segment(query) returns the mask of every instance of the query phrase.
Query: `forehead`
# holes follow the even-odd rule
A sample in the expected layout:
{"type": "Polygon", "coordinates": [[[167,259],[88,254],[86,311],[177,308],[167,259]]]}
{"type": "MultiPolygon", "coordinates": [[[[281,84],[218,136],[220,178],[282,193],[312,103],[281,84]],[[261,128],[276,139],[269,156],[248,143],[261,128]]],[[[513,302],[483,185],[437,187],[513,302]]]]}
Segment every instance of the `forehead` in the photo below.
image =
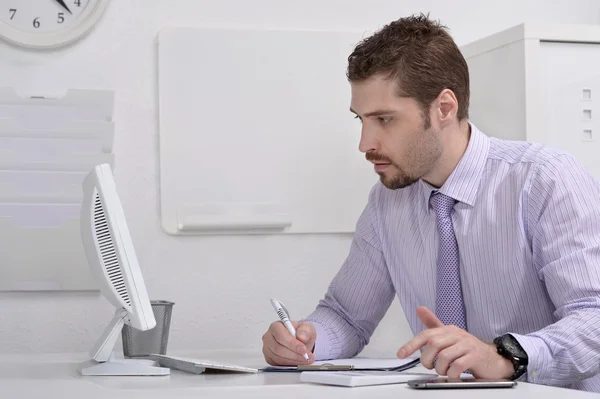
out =
{"type": "Polygon", "coordinates": [[[381,75],[375,75],[363,81],[351,82],[351,109],[360,114],[371,112],[378,109],[387,108],[402,108],[409,99],[398,95],[397,85],[394,79],[387,79],[381,75]]]}

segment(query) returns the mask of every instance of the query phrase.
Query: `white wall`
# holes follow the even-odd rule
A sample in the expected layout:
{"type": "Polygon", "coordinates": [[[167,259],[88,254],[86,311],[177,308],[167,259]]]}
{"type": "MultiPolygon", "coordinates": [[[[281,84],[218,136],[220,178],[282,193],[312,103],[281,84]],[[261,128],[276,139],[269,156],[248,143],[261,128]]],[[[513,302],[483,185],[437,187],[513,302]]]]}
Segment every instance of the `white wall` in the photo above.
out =
{"type": "MultiPolygon", "coordinates": [[[[461,44],[527,20],[573,23],[598,23],[600,5],[594,0],[537,0],[471,1],[325,0],[283,1],[279,0],[180,0],[176,1],[142,0],[113,0],[104,20],[93,34],[68,50],[44,55],[21,52],[3,45],[0,49],[0,85],[16,85],[19,89],[110,88],[117,91],[115,115],[117,130],[115,141],[117,183],[151,297],[176,301],[169,349],[197,351],[220,348],[260,349],[262,334],[275,315],[268,301],[272,295],[284,301],[294,316],[299,318],[311,311],[346,256],[351,237],[346,236],[222,237],[171,237],[161,232],[158,214],[155,36],[159,29],[168,25],[244,26],[334,29],[374,29],[402,15],[428,11],[449,26],[457,42],[461,44]]],[[[113,311],[100,296],[88,293],[1,293],[0,298],[0,352],[32,352],[87,351],[111,317],[113,311]]],[[[394,357],[396,349],[411,336],[403,314],[396,300],[366,351],[394,357]]]]}

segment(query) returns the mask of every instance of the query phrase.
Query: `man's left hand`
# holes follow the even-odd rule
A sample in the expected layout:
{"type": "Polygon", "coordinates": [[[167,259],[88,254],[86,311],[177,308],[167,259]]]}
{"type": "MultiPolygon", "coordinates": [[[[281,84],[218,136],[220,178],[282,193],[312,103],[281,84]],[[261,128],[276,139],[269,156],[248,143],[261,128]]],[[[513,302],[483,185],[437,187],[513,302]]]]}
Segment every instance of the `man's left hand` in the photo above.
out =
{"type": "Polygon", "coordinates": [[[406,358],[421,348],[421,363],[428,369],[435,369],[438,375],[444,375],[452,379],[459,378],[461,374],[468,369],[475,378],[509,378],[514,372],[513,364],[507,359],[498,354],[495,345],[486,343],[465,331],[455,326],[445,326],[427,307],[418,307],[417,314],[422,323],[427,328],[398,350],[398,358],[406,358]],[[433,363],[437,355],[437,361],[433,363]]]}

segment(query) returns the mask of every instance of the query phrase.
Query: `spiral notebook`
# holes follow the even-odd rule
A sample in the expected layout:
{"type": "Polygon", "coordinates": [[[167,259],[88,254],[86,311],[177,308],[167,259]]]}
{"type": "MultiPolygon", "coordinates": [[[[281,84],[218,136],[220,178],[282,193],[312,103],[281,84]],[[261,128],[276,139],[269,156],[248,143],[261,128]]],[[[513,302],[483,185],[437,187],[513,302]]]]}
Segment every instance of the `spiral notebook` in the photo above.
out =
{"type": "Polygon", "coordinates": [[[325,372],[332,371],[383,371],[398,372],[412,369],[420,364],[420,358],[416,357],[412,357],[407,359],[391,358],[367,358],[355,357],[355,358],[318,361],[310,365],[288,366],[268,366],[261,369],[261,371],[268,372],[289,372],[320,371],[325,372]]]}

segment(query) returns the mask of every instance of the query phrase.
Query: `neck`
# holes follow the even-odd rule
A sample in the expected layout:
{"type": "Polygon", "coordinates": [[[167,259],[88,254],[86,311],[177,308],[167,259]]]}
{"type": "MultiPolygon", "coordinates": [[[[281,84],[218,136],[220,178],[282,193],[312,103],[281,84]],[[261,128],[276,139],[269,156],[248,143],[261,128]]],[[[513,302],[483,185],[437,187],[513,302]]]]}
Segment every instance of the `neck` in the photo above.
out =
{"type": "Polygon", "coordinates": [[[462,121],[451,130],[443,133],[444,147],[443,151],[435,166],[427,175],[423,177],[423,180],[435,187],[440,188],[445,182],[456,167],[465,152],[469,142],[470,136],[470,126],[466,119],[462,121]]]}

